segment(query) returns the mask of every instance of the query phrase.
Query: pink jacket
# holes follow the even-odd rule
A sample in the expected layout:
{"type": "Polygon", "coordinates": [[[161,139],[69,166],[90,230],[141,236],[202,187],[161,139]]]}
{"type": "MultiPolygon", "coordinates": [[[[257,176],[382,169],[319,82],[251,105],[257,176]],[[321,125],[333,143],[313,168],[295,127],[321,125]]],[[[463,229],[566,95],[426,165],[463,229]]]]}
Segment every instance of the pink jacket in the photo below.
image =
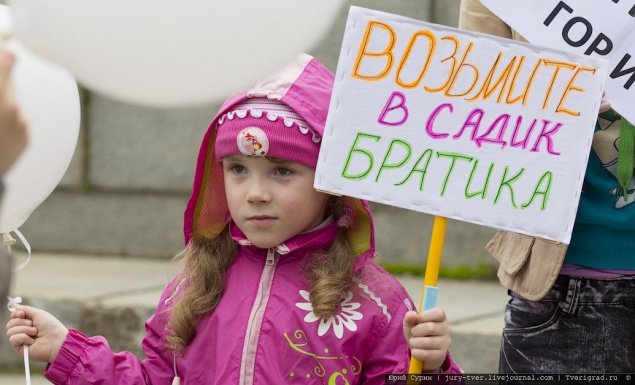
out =
{"type": "MultiPolygon", "coordinates": [[[[374,232],[372,218],[367,202],[351,198],[343,198],[353,220],[348,233],[356,254],[354,283],[340,305],[340,312],[329,319],[320,319],[313,314],[303,273],[303,263],[313,252],[327,250],[338,230],[338,224],[328,220],[312,231],[298,235],[272,249],[261,249],[251,244],[230,220],[230,234],[241,246],[227,274],[224,295],[213,313],[204,317],[199,324],[196,338],[188,347],[183,357],[177,357],[165,349],[166,324],[171,306],[182,282],[178,277],[162,293],[155,315],[147,321],[143,349],[148,359],[141,361],[129,353],[112,353],[103,337],[88,338],[76,330],[71,330],[54,362],[46,368],[45,376],[55,384],[172,384],[176,371],[182,385],[201,384],[277,384],[292,383],[321,384],[384,384],[384,374],[408,372],[410,355],[402,330],[404,314],[414,307],[407,293],[397,280],[375,263],[374,232]]],[[[227,225],[228,213],[223,188],[221,170],[213,155],[214,128],[216,120],[235,104],[251,96],[277,98],[291,106],[316,130],[323,132],[334,75],[313,58],[304,54],[285,70],[283,77],[274,77],[228,100],[214,120],[204,138],[199,155],[193,191],[185,213],[185,238],[186,244],[194,233],[215,234],[227,225]]],[[[448,354],[445,365],[449,373],[461,373],[448,354]]]]}

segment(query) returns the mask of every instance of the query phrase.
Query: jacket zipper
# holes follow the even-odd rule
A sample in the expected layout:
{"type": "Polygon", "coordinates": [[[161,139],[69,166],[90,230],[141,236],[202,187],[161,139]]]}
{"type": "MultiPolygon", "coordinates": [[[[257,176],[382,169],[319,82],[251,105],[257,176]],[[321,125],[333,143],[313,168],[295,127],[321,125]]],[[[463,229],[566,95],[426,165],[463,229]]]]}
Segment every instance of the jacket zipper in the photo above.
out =
{"type": "Polygon", "coordinates": [[[266,261],[261,276],[259,284],[259,288],[250,314],[245,336],[241,361],[241,367],[239,384],[244,385],[249,385],[253,384],[254,371],[256,350],[264,314],[270,294],[271,286],[277,264],[279,257],[273,249],[268,249],[266,261]]]}

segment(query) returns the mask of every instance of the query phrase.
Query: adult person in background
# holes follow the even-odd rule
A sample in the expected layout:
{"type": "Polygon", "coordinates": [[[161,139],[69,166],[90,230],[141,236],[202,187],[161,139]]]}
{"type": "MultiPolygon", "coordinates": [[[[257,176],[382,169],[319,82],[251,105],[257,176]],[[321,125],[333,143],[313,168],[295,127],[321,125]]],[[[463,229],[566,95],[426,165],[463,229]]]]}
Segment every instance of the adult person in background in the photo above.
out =
{"type": "MultiPolygon", "coordinates": [[[[631,181],[627,188],[620,187],[616,175],[618,159],[626,157],[618,151],[621,117],[611,109],[608,102],[602,101],[570,245],[566,245],[508,231],[499,231],[485,248],[500,262],[498,273],[501,284],[509,289],[510,299],[506,310],[499,366],[500,373],[632,373],[635,361],[635,220],[635,182],[631,181]]],[[[522,37],[477,0],[462,0],[459,19],[459,28],[526,42],[522,37]]],[[[632,167],[632,153],[627,161],[632,167]]],[[[626,129],[634,129],[628,123],[626,129]]]]}
{"type": "MultiPolygon", "coordinates": [[[[4,188],[2,178],[14,163],[27,145],[27,126],[18,106],[10,79],[10,76],[15,60],[13,53],[1,47],[0,48],[0,209],[2,209],[1,205],[4,188]]],[[[0,245],[0,300],[6,299],[10,288],[10,283],[12,263],[4,245],[0,245]]]]}

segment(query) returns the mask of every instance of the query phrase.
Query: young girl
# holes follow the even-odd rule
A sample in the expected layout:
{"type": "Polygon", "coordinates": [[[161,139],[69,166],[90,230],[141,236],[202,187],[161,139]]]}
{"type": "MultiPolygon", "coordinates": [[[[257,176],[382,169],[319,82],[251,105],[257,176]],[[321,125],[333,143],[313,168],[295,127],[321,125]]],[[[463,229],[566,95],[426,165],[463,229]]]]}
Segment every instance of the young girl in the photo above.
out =
{"type": "Polygon", "coordinates": [[[416,315],[406,290],[375,262],[373,223],[367,202],[349,197],[337,197],[315,191],[313,182],[334,76],[314,58],[303,54],[276,75],[227,100],[207,130],[199,154],[192,194],[185,212],[185,233],[184,269],[163,292],[155,315],[147,321],[143,346],[147,359],[140,361],[130,353],[112,353],[102,337],[89,338],[77,330],[67,329],[47,312],[17,305],[7,326],[12,346],[20,353],[22,344],[28,345],[32,359],[48,362],[44,377],[56,384],[169,384],[173,383],[190,384],[384,384],[384,373],[407,373],[411,352],[424,361],[424,371],[461,373],[447,353],[451,332],[441,308],[416,315]]]}
{"type": "MultiPolygon", "coordinates": [[[[627,170],[633,166],[633,149],[626,150],[619,145],[621,128],[619,115],[611,114],[610,103],[603,100],[600,106],[600,117],[597,122],[570,244],[556,243],[522,234],[499,231],[485,248],[500,262],[498,273],[501,284],[509,289],[510,299],[507,306],[500,353],[499,372],[507,373],[632,373],[635,366],[635,329],[632,325],[635,312],[635,207],[635,179],[627,177],[625,189],[618,181],[618,164],[624,159],[627,170]]],[[[459,28],[527,42],[524,38],[477,0],[462,0],[459,21],[459,28]]]]}

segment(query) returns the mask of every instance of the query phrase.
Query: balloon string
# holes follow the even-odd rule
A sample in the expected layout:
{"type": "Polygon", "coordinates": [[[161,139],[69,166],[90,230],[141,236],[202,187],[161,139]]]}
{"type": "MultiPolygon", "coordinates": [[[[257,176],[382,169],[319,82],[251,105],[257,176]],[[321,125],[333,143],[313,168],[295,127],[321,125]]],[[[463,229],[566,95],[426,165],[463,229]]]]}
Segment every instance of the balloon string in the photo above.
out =
{"type": "Polygon", "coordinates": [[[15,273],[25,268],[29,263],[30,262],[32,253],[30,245],[26,239],[20,231],[16,229],[14,231],[26,249],[28,254],[27,259],[13,269],[14,274],[15,273]]]}
{"type": "Polygon", "coordinates": [[[26,385],[31,385],[30,371],[29,360],[29,349],[28,345],[23,345],[24,349],[24,359],[25,369],[26,385]]]}
{"type": "MultiPolygon", "coordinates": [[[[29,264],[31,257],[31,249],[30,245],[22,233],[15,229],[14,231],[25,247],[28,253],[27,259],[19,265],[12,269],[14,273],[21,270],[29,264]]],[[[28,345],[23,345],[23,352],[25,371],[26,385],[31,385],[31,381],[30,370],[28,345]]],[[[16,243],[9,233],[3,233],[3,244],[6,245],[10,257],[12,257],[11,245],[16,243]]],[[[7,306],[10,312],[15,312],[13,305],[22,303],[22,297],[16,297],[8,296],[8,302],[7,306]]]]}

